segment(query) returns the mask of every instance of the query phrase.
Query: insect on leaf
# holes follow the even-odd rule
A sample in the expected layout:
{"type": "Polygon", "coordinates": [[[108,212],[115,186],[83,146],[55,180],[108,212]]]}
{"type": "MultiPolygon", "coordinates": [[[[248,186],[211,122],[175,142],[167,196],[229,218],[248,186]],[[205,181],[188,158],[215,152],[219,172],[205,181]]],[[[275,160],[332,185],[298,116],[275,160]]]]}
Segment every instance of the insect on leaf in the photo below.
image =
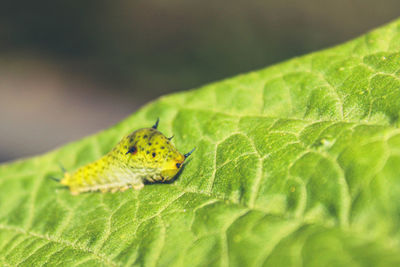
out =
{"type": "Polygon", "coordinates": [[[399,129],[400,91],[400,20],[383,27],[342,45],[298,58],[267,68],[208,85],[198,89],[163,97],[151,103],[112,128],[43,155],[0,166],[0,266],[76,265],[91,266],[326,266],[398,266],[400,262],[399,212],[400,208],[400,133],[399,129]],[[57,164],[61,161],[68,171],[73,171],[100,158],[111,150],[127,134],[152,125],[156,116],[161,118],[159,130],[169,136],[174,135],[174,145],[178,151],[189,151],[196,146],[196,153],[186,161],[174,182],[145,185],[142,189],[113,193],[91,192],[72,196],[68,190],[48,178],[62,175],[57,164]]]}

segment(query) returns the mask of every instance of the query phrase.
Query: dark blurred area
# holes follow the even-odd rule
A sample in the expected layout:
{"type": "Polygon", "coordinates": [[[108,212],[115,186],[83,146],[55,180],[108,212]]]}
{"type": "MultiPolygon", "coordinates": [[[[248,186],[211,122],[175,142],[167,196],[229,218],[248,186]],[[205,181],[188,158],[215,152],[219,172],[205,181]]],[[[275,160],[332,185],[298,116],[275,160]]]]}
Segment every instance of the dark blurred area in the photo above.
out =
{"type": "Polygon", "coordinates": [[[111,1],[96,0],[70,1],[23,1],[3,1],[0,10],[0,162],[40,153],[110,126],[132,113],[145,103],[163,94],[192,88],[240,73],[258,69],[289,58],[341,43],[394,19],[398,16],[400,5],[398,0],[374,1],[370,0],[304,1],[289,0],[285,1],[209,1],[158,1],[154,0],[140,1],[115,0],[111,1]]]}

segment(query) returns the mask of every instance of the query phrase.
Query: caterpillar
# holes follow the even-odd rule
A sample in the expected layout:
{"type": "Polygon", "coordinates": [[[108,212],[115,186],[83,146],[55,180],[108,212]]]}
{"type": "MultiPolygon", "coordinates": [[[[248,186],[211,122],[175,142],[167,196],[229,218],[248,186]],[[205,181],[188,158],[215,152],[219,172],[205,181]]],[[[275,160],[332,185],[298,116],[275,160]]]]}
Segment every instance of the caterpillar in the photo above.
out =
{"type": "Polygon", "coordinates": [[[190,156],[194,149],[186,154],[181,154],[170,142],[173,137],[168,138],[157,130],[159,119],[156,122],[151,128],[144,128],[137,130],[123,138],[112,150],[101,158],[93,162],[79,168],[74,172],[70,174],[66,172],[60,182],[62,184],[69,187],[71,194],[75,195],[89,191],[113,192],[120,191],[124,191],[132,187],[133,189],[138,190],[143,188],[145,182],[163,182],[172,180],[180,170],[186,158],[190,156]]]}

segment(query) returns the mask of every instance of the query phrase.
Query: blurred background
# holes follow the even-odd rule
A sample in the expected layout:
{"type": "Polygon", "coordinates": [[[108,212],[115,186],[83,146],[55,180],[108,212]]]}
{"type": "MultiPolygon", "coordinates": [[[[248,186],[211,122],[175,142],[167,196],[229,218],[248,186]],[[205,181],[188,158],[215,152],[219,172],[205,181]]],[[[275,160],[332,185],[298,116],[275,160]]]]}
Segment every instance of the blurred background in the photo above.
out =
{"type": "Polygon", "coordinates": [[[147,102],[163,94],[194,88],[204,84],[241,73],[262,68],[286,59],[331,46],[346,41],[394,19],[399,15],[400,0],[338,0],[332,1],[310,0],[306,1],[290,0],[279,1],[243,0],[217,1],[141,0],[137,1],[119,0],[110,1],[98,0],[66,1],[21,0],[3,2],[0,11],[0,162],[41,153],[113,125],[136,110],[147,102]]]}

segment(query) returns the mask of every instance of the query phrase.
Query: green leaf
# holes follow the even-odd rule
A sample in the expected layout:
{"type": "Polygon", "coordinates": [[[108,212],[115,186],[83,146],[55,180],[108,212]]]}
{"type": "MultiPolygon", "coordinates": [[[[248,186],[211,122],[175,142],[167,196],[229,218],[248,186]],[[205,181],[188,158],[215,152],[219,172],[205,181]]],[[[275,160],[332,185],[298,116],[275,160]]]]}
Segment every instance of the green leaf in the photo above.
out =
{"type": "Polygon", "coordinates": [[[400,265],[400,133],[399,127],[400,105],[400,19],[348,43],[258,71],[235,77],[194,90],[159,98],[112,128],[44,155],[0,166],[0,265],[117,266],[121,265],[170,266],[327,266],[379,266],[400,265]],[[151,126],[157,117],[161,117],[160,130],[167,135],[175,135],[174,142],[181,152],[188,152],[194,146],[198,147],[174,184],[146,185],[142,190],[103,194],[96,192],[74,196],[48,177],[61,175],[58,162],[71,170],[97,159],[108,151],[126,134],[136,129],[151,126]]]}

